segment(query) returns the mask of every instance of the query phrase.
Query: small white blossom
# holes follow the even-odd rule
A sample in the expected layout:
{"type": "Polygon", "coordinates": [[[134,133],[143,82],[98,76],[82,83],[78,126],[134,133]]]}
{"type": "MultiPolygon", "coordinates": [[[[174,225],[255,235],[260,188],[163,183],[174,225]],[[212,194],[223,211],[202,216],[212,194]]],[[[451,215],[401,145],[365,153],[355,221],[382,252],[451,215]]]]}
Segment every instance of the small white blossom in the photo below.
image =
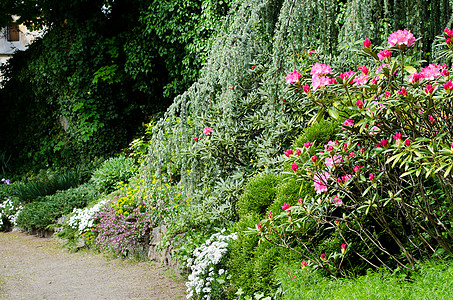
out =
{"type": "MultiPolygon", "coordinates": [[[[205,299],[211,299],[210,294],[212,290],[209,286],[215,279],[215,266],[221,262],[222,258],[227,252],[229,243],[233,240],[237,239],[237,233],[232,233],[229,235],[223,235],[226,231],[224,228],[221,232],[214,234],[204,243],[195,249],[193,252],[194,259],[189,259],[187,262],[187,267],[191,269],[192,273],[188,277],[189,282],[186,282],[187,290],[187,299],[197,298],[197,296],[201,296],[205,299]]],[[[224,269],[221,269],[221,273],[219,270],[219,275],[226,273],[224,269]]]]}

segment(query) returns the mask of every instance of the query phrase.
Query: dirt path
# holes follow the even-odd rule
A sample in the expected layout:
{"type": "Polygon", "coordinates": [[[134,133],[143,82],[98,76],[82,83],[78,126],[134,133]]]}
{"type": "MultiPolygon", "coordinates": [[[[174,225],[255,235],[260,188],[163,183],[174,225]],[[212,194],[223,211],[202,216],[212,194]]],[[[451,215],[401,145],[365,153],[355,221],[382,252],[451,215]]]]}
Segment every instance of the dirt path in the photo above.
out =
{"type": "Polygon", "coordinates": [[[56,240],[47,238],[40,238],[16,232],[0,233],[0,299],[56,299],[60,300],[69,299],[166,299],[185,299],[185,287],[183,281],[172,278],[170,273],[156,264],[149,262],[130,262],[118,259],[109,259],[104,256],[86,252],[70,253],[65,249],[60,248],[56,240]]]}

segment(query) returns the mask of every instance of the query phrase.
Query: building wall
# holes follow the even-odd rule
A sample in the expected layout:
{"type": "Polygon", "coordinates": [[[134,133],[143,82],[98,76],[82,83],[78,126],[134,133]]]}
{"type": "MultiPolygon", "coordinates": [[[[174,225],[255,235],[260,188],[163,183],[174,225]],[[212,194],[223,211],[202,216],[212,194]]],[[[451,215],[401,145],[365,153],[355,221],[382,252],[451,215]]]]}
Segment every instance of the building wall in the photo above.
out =
{"type": "MultiPolygon", "coordinates": [[[[0,28],[0,65],[4,63],[17,51],[22,51],[26,49],[28,45],[32,43],[35,39],[43,34],[43,30],[37,31],[30,31],[23,25],[19,25],[19,41],[7,41],[7,28],[0,28]]],[[[17,19],[17,17],[13,17],[13,20],[17,19]]]]}

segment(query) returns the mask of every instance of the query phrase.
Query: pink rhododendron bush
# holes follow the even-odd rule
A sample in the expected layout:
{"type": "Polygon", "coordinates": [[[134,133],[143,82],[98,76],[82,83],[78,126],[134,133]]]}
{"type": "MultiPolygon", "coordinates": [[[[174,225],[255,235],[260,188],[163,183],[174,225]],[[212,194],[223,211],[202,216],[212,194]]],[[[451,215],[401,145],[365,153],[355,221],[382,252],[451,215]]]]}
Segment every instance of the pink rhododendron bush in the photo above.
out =
{"type": "MultiPolygon", "coordinates": [[[[453,254],[452,208],[453,188],[453,110],[452,106],[453,84],[450,74],[451,66],[432,64],[423,66],[411,56],[411,49],[417,40],[408,30],[399,30],[388,36],[388,47],[384,49],[374,46],[368,39],[364,41],[361,54],[369,57],[369,64],[341,73],[322,63],[315,63],[310,70],[303,71],[292,70],[286,78],[288,89],[287,102],[298,102],[312,115],[311,124],[325,118],[340,119],[342,124],[337,138],[324,145],[313,141],[306,141],[302,149],[288,149],[283,156],[292,167],[287,171],[301,180],[312,182],[315,196],[300,195],[298,203],[281,203],[281,210],[269,212],[269,216],[255,227],[261,239],[299,253],[301,257],[301,268],[320,268],[331,274],[347,275],[345,265],[364,264],[374,267],[413,269],[417,261],[434,255],[453,254]],[[323,248],[316,243],[333,236],[337,236],[337,246],[323,248]]],[[[444,35],[446,44],[450,47],[450,30],[446,29],[444,35]]]]}

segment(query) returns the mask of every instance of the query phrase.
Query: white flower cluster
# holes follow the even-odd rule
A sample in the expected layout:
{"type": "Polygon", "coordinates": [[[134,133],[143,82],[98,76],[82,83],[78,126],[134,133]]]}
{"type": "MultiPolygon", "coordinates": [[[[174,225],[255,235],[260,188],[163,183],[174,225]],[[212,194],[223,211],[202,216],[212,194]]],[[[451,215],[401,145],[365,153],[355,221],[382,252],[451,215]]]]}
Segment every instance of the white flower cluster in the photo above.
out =
{"type": "Polygon", "coordinates": [[[186,284],[187,288],[188,286],[186,299],[196,298],[196,295],[200,296],[204,299],[209,300],[211,299],[210,295],[211,291],[210,287],[216,276],[222,275],[226,276],[227,272],[223,268],[215,272],[215,266],[220,262],[222,258],[228,250],[228,243],[237,239],[237,233],[232,233],[228,235],[223,235],[226,231],[224,228],[221,232],[214,234],[204,243],[195,249],[193,253],[194,259],[189,259],[187,262],[187,267],[191,269],[192,273],[188,277],[189,280],[186,284]]]}
{"type": "Polygon", "coordinates": [[[4,219],[8,219],[14,227],[15,225],[16,227],[16,219],[23,207],[20,205],[16,207],[11,199],[8,199],[1,203],[0,204],[0,228],[2,228],[4,224],[3,221],[4,219]]]}
{"type": "Polygon", "coordinates": [[[102,200],[91,208],[78,209],[74,209],[73,214],[67,222],[68,225],[78,230],[80,234],[87,232],[93,225],[94,220],[93,215],[103,209],[107,201],[108,200],[102,200]]]}

